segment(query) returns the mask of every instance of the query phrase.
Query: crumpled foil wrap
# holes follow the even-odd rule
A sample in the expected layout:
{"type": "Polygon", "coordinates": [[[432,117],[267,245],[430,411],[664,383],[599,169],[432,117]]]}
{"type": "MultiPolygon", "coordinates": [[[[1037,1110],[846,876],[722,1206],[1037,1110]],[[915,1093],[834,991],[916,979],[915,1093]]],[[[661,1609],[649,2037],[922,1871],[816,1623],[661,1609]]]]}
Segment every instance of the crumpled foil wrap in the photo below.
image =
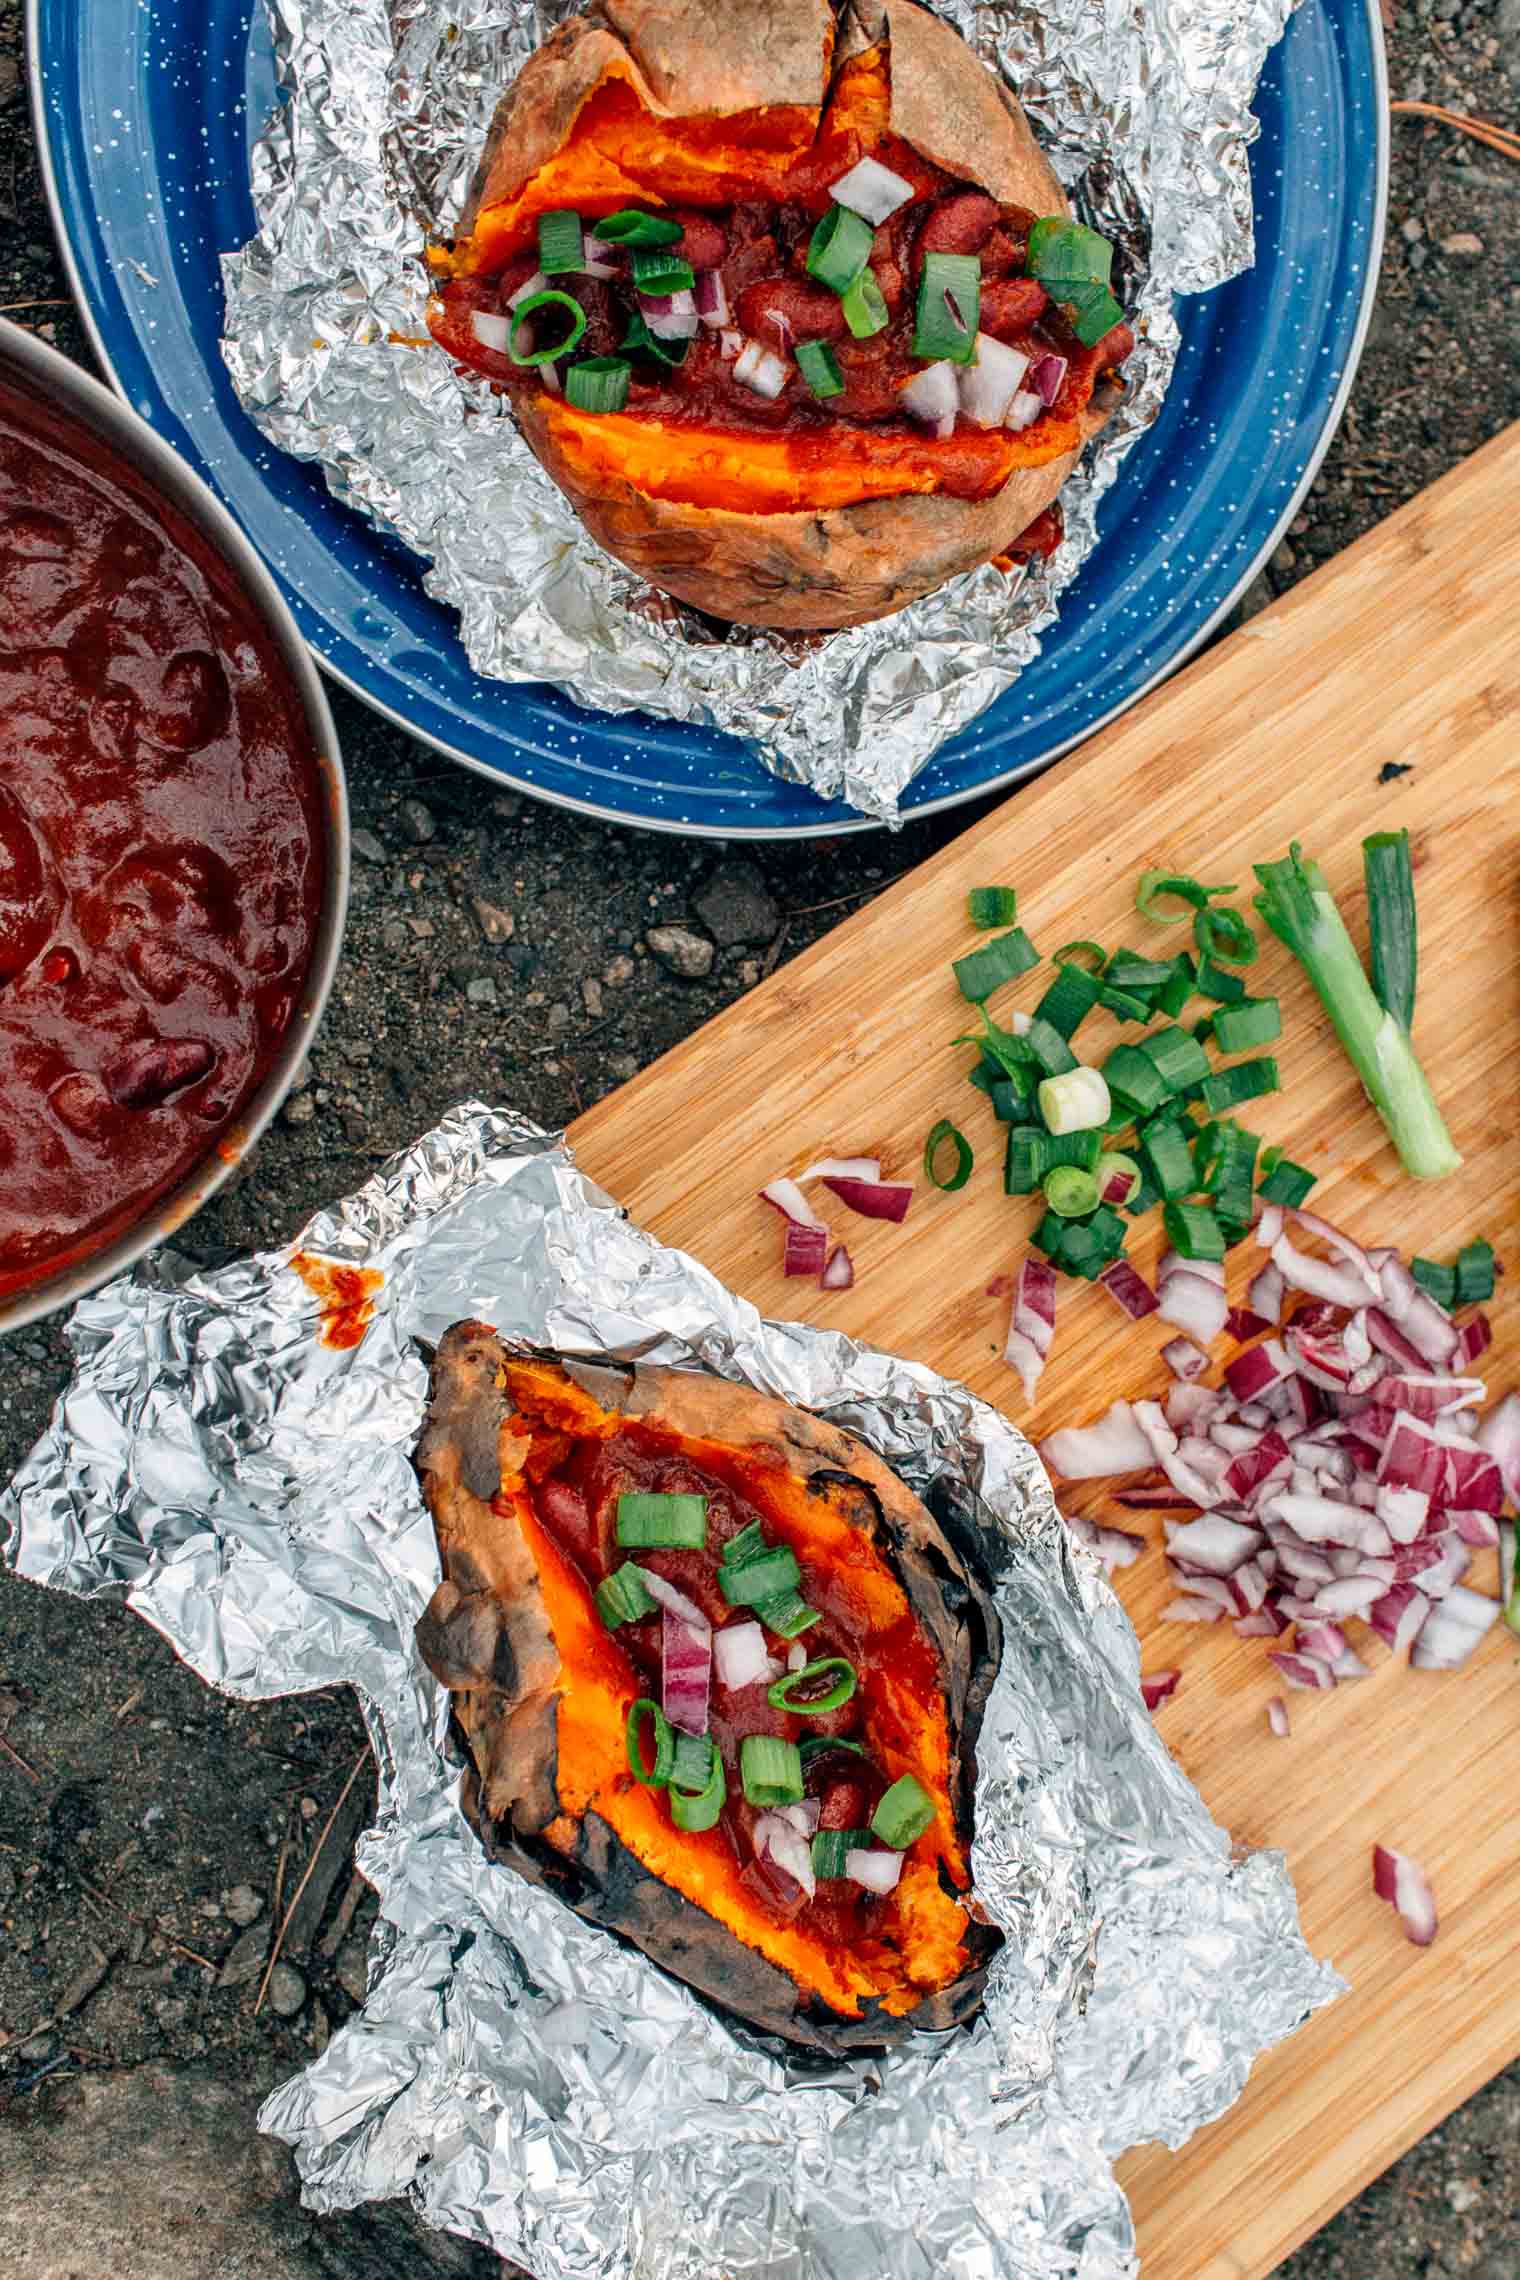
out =
{"type": "Polygon", "coordinates": [[[724,730],[748,741],[772,771],[886,821],[923,763],[1013,684],[1097,538],[1099,502],[1161,405],[1178,349],[1172,297],[1215,287],[1251,264],[1253,246],[1247,149],[1258,129],[1248,106],[1264,59],[1296,0],[937,0],[938,8],[1015,87],[1082,215],[1116,242],[1119,288],[1138,334],[1125,402],[1063,491],[1067,537],[1053,559],[1012,577],[984,567],[884,621],[821,639],[713,627],[601,552],[520,438],[500,397],[437,353],[394,344],[425,333],[424,240],[457,220],[500,92],[577,0],[270,0],[283,101],[253,153],[257,237],[224,259],[226,363],[245,408],[275,445],[322,465],[333,492],[428,559],[427,592],[459,612],[464,646],[476,671],[505,680],[551,682],[584,705],[614,713],[636,710],[724,730]]]}
{"type": "Polygon", "coordinates": [[[1175,2147],[1235,2099],[1254,2057],[1339,1991],[1337,1975],[1306,1952],[1281,1856],[1237,1857],[1156,1734],[1137,1690],[1138,1642],[1098,1566],[1069,1540],[1031,1446],[960,1385],[831,1331],[766,1321],[697,1263],[630,1224],[556,1141],[519,1117],[468,1103],[302,1234],[301,1248],[384,1275],[362,1343],[344,1352],[322,1344],[323,1312],[282,1250],[206,1273],[167,1250],[81,1304],[69,1325],[78,1373],[0,1508],[18,1572],[77,1594],[119,1590],[210,1683],[249,1698],[351,1681],[364,1703],[379,1770],[379,1813],[357,1856],[382,1905],[366,2005],[304,2073],[269,2097],[260,2121],[295,2148],[310,2203],[322,2211],[407,2193],[432,2223],[480,2239],[543,2280],[1113,2280],[1137,2271],[1130,2214],[1109,2164],[1126,2146],[1156,2137],[1175,2147]],[[980,1897],[1007,1934],[976,2025],[816,2073],[787,2066],[632,1951],[486,1859],[458,1808],[458,1770],[446,1753],[447,1704],[411,1644],[439,1565],[411,1463],[428,1377],[420,1345],[471,1314],[530,1344],[710,1368],[815,1409],[867,1438],[911,1485],[978,1525],[997,1584],[1006,1645],[979,1746],[974,1872],[980,1897]]]}

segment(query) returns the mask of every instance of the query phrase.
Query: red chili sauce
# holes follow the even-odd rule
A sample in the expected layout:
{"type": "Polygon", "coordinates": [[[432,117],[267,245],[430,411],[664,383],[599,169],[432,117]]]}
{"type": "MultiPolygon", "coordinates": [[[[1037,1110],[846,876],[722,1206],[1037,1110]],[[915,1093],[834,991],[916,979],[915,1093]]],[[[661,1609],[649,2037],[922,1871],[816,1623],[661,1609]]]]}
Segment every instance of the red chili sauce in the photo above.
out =
{"type": "MultiPolygon", "coordinates": [[[[593,1588],[630,1557],[683,1592],[717,1628],[753,1617],[749,1608],[731,1608],[718,1583],[722,1547],[751,1523],[761,1520],[770,1541],[785,1541],[776,1525],[746,1501],[740,1489],[630,1428],[604,1442],[578,1442],[564,1465],[532,1490],[539,1519],[593,1588]],[[708,1499],[706,1549],[625,1551],[616,1546],[617,1500],[630,1492],[695,1493],[708,1499]]],[[[933,1689],[932,1656],[908,1624],[887,1638],[872,1638],[851,1615],[847,1581],[803,1560],[800,1593],[822,1616],[800,1639],[810,1661],[840,1656],[854,1667],[860,1684],[850,1701],[833,1710],[802,1717],[771,1706],[767,1681],[730,1691],[713,1672],[708,1729],[729,1773],[729,1800],[720,1820],[755,1896],[773,1917],[798,1923],[840,1946],[855,1946],[881,1916],[884,1903],[847,1879],[822,1879],[811,1902],[787,1875],[756,1855],[753,1831],[761,1813],[745,1799],[739,1777],[740,1743],[749,1734],[795,1741],[864,1737],[875,1656],[884,1654],[933,1689]]],[[[821,1830],[864,1830],[889,1783],[870,1757],[838,1749],[809,1752],[803,1769],[806,1796],[819,1800],[821,1830]]],[[[652,1699],[660,1700],[662,1628],[659,1614],[619,1626],[617,1637],[652,1699]]],[[[787,1644],[772,1639],[771,1648],[784,1667],[787,1644]]]]}
{"type": "Polygon", "coordinates": [[[88,429],[10,383],[0,383],[0,1296],[27,1287],[121,1235],[214,1148],[268,1068],[300,1000],[325,882],[322,786],[300,704],[273,640],[207,541],[88,429]]]}

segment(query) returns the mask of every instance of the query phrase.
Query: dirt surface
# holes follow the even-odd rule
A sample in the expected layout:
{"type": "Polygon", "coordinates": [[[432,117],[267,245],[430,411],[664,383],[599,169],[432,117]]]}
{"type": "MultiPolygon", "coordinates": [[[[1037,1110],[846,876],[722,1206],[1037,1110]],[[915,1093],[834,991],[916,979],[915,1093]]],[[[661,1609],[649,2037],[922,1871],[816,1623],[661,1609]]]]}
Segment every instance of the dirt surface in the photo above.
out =
{"type": "MultiPolygon", "coordinates": [[[[0,2280],[172,2280],[303,2280],[497,2273],[494,2258],[426,2233],[400,2208],[316,2220],[300,2210],[286,2157],[251,2132],[258,2096],[313,2053],[362,1996],[371,1905],[350,1873],[349,1845],[373,1792],[353,1702],[337,1695],[245,1707],[209,1692],[135,1616],[0,1580],[0,2280]],[[309,1869],[303,1902],[272,1971],[268,1943],[309,1869]]],[[[466,1094],[484,1094],[558,1125],[671,1045],[970,820],[749,855],[620,832],[493,792],[336,695],[357,828],[353,907],[338,988],[306,1077],[237,1186],[195,1223],[198,1247],[277,1242],[466,1094]]],[[[1258,608],[1520,414],[1520,167],[1442,127],[1396,122],[1389,254],[1371,338],[1349,414],[1311,498],[1246,604],[1258,608]]],[[[1516,2280],[1520,2245],[1512,2156],[1520,2135],[1520,2067],[1488,2086],[1280,2269],[1284,2280],[1358,2280],[1414,2274],[1516,2280]]],[[[1520,106],[1520,0],[1423,0],[1395,11],[1393,92],[1513,123],[1520,106]]],[[[18,11],[0,3],[0,300],[18,320],[87,359],[51,244],[21,86],[18,11]]],[[[0,1353],[0,1478],[23,1457],[67,1375],[60,1331],[20,1333],[0,1353]]]]}

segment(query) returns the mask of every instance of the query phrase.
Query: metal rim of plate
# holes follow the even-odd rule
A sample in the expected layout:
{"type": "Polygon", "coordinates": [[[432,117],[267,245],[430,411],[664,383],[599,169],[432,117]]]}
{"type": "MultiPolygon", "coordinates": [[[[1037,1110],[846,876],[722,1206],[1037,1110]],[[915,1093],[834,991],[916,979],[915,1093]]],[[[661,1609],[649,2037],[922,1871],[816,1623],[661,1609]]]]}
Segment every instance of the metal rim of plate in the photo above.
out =
{"type": "MultiPolygon", "coordinates": [[[[1343,417],[1370,327],[1385,237],[1390,165],[1387,63],[1379,0],[1352,0],[1353,11],[1364,16],[1376,123],[1370,222],[1355,320],[1338,380],[1295,487],[1234,583],[1204,619],[1150,675],[1042,751],[968,784],[920,801],[904,800],[900,821],[910,823],[1016,786],[1119,718],[1186,663],[1214,634],[1264,567],[1287,531],[1317,475],[1343,417]]],[[[373,712],[484,780],[595,820],[682,837],[756,843],[837,836],[884,828],[875,818],[834,810],[816,819],[760,824],[638,814],[520,777],[420,724],[337,664],[308,634],[308,646],[319,669],[373,712]]],[[[31,112],[43,186],[59,251],[77,310],[104,375],[125,402],[132,398],[116,367],[74,243],[51,140],[43,67],[43,0],[25,0],[25,37],[31,112]]],[[[618,715],[585,715],[603,734],[615,734],[618,715]]],[[[215,468],[198,468],[217,488],[215,468]]],[[[283,585],[279,565],[271,561],[270,572],[283,585]]],[[[502,694],[509,699],[515,685],[502,682],[502,694]]]]}

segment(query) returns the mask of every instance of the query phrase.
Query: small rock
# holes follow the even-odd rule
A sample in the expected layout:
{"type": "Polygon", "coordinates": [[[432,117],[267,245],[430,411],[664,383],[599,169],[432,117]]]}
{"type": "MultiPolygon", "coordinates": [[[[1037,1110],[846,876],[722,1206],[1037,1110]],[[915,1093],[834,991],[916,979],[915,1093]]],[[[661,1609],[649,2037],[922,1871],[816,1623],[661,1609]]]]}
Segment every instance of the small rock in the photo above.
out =
{"type": "Polygon", "coordinates": [[[519,795],[508,793],[497,796],[492,802],[492,813],[497,820],[507,822],[515,820],[522,813],[523,801],[519,795]]]}
{"type": "Polygon", "coordinates": [[[610,986],[622,986],[633,979],[637,970],[634,960],[624,953],[620,953],[611,959],[603,971],[603,981],[610,986]]]}
{"type": "Polygon", "coordinates": [[[586,1013],[593,1018],[600,1018],[604,1010],[602,985],[595,977],[585,977],[581,984],[581,992],[586,1013]]]}
{"type": "Polygon", "coordinates": [[[1481,258],[1485,251],[1484,241],[1476,234],[1470,231],[1460,231],[1449,234],[1440,241],[1442,252],[1452,258],[1464,260],[1476,260],[1481,258]]]}
{"type": "Polygon", "coordinates": [[[168,2032],[173,2032],[184,2025],[189,2015],[189,2005],[187,2001],[177,1998],[161,1998],[154,2005],[155,2015],[161,2027],[168,2032]]]}
{"type": "Polygon", "coordinates": [[[316,1117],[316,1101],[310,1091],[304,1091],[288,1098],[283,1108],[282,1119],[287,1126],[298,1127],[308,1124],[316,1117]]]}
{"type": "Polygon", "coordinates": [[[650,929],[646,937],[648,948],[664,967],[678,976],[691,979],[702,978],[711,972],[716,955],[714,943],[681,926],[667,925],[650,929]]]}
{"type": "Polygon", "coordinates": [[[1480,2205],[1484,2197],[1482,2188],[1471,2179],[1454,2179],[1447,2183],[1445,2190],[1445,2199],[1452,2212],[1459,2216],[1467,2214],[1480,2205]]]}
{"type": "Polygon", "coordinates": [[[1260,576],[1252,582],[1241,598],[1239,606],[1241,622],[1245,622],[1271,606],[1275,598],[1273,590],[1265,576],[1260,576]]]}
{"type": "Polygon", "coordinates": [[[547,1028],[552,1032],[562,1032],[570,1027],[573,1018],[570,1006],[562,1001],[550,1004],[546,1017],[547,1028]]]}
{"type": "Polygon", "coordinates": [[[283,2018],[293,2018],[302,2010],[307,1999],[307,1987],[305,1979],[300,1971],[288,1963],[279,1962],[270,1975],[267,2000],[274,2013],[283,2018]]]}
{"type": "Polygon", "coordinates": [[[354,1936],[345,1941],[338,1954],[335,1969],[339,1985],[355,2004],[363,2004],[367,1991],[367,1965],[368,1943],[364,1936],[354,1936]]]}
{"type": "Polygon", "coordinates": [[[1297,555],[1290,543],[1285,539],[1277,545],[1270,558],[1269,568],[1275,573],[1281,576],[1291,575],[1297,564],[1297,555]]]}
{"type": "Polygon", "coordinates": [[[364,861],[378,865],[384,864],[388,859],[387,850],[377,835],[366,827],[358,827],[351,833],[351,842],[354,853],[364,861]]]}
{"type": "Polygon", "coordinates": [[[1423,241],[1426,233],[1422,222],[1417,216],[1407,216],[1400,225],[1401,235],[1407,243],[1413,244],[1423,241]]]}
{"type": "Polygon", "coordinates": [[[466,987],[466,997],[471,1004],[494,1006],[498,1003],[498,995],[495,980],[488,976],[478,976],[469,980],[466,987]]]}
{"type": "Polygon", "coordinates": [[[432,939],[436,932],[433,922],[425,917],[409,916],[407,922],[409,929],[415,938],[423,940],[432,939]]]}
{"type": "Polygon", "coordinates": [[[408,839],[415,845],[421,846],[435,840],[437,829],[436,821],[428,807],[420,800],[413,797],[402,800],[398,811],[399,819],[408,839]]]}
{"type": "Polygon", "coordinates": [[[51,2031],[43,2031],[33,2035],[20,2046],[20,2055],[31,2064],[45,2064],[59,2055],[63,2046],[60,2037],[51,2031]]]}
{"type": "Polygon", "coordinates": [[[302,1819],[309,1822],[315,1819],[319,1811],[318,1801],[314,1796],[304,1795],[299,1800],[299,1811],[302,1819]]]}
{"type": "Polygon", "coordinates": [[[717,943],[723,947],[770,942],[779,929],[782,915],[759,870],[751,863],[737,862],[721,865],[695,899],[694,908],[717,943]]]}
{"type": "Polygon", "coordinates": [[[633,1054],[622,1053],[611,1056],[608,1063],[610,1074],[622,1081],[626,1081],[637,1075],[639,1068],[638,1060],[633,1054]]]}
{"type": "Polygon", "coordinates": [[[216,1982],[218,1989],[234,1988],[250,1983],[262,1972],[271,1945],[271,1934],[268,1926],[256,1924],[241,1933],[221,1963],[216,1982]]]}
{"type": "Polygon", "coordinates": [[[515,934],[515,919],[512,913],[482,897],[471,896],[470,907],[484,937],[489,943],[498,944],[509,942],[515,934]]]}
{"type": "Polygon", "coordinates": [[[253,1924],[263,1912],[264,1900],[260,1892],[247,1883],[240,1883],[225,1894],[223,1904],[226,1914],[233,1923],[241,1927],[253,1924]]]}
{"type": "Polygon", "coordinates": [[[398,917],[390,917],[385,920],[382,929],[382,941],[386,949],[394,952],[407,948],[409,937],[405,922],[398,917]]]}

